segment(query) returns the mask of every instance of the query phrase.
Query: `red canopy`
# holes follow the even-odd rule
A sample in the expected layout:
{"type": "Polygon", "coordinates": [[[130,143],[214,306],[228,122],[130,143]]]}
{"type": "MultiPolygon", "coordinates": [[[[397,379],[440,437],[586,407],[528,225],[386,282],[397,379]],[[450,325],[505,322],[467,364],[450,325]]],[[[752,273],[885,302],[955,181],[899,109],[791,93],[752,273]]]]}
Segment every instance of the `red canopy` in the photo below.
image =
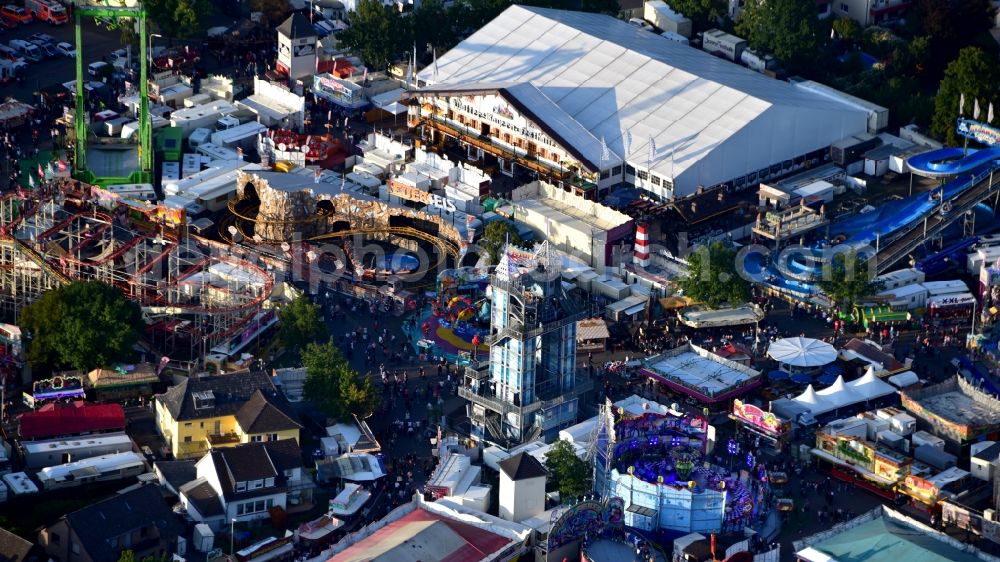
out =
{"type": "Polygon", "coordinates": [[[48,403],[36,411],[22,414],[19,418],[21,439],[37,439],[91,432],[123,430],[125,426],[125,416],[123,408],[118,404],[91,404],[81,401],[77,401],[70,404],[48,403]]]}

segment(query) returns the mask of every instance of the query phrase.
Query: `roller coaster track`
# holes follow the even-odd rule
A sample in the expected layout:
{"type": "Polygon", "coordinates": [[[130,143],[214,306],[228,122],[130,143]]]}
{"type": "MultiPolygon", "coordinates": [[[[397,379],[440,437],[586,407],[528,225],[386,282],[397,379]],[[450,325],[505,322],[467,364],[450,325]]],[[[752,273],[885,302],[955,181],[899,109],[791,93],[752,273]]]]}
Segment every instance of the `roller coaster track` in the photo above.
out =
{"type": "Polygon", "coordinates": [[[70,278],[47,262],[39,253],[19,239],[11,237],[14,247],[31,261],[37,265],[61,284],[66,284],[70,282],[70,278]]]}
{"type": "MultiPolygon", "coordinates": [[[[449,255],[456,258],[460,255],[460,248],[454,243],[441,237],[410,227],[387,226],[383,227],[369,227],[355,228],[337,232],[324,234],[305,239],[312,242],[343,238],[355,235],[366,235],[391,234],[414,238],[428,242],[437,247],[442,256],[449,255]]],[[[248,215],[238,209],[239,200],[229,201],[228,207],[231,214],[238,219],[234,223],[243,237],[248,238],[239,221],[243,221],[256,225],[259,219],[248,215]]],[[[319,215],[304,219],[281,219],[275,220],[267,219],[267,223],[277,225],[307,224],[330,218],[336,218],[325,215],[319,215]]],[[[228,239],[227,233],[223,232],[222,225],[220,222],[220,235],[228,239]]],[[[268,243],[281,243],[281,240],[262,240],[268,243]]],[[[348,220],[345,216],[342,220],[348,220]]]]}

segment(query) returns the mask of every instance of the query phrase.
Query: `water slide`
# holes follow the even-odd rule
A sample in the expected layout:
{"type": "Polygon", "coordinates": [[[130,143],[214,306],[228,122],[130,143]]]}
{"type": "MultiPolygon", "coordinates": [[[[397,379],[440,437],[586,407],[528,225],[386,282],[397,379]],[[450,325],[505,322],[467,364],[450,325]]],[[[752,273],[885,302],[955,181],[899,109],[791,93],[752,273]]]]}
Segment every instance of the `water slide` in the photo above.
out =
{"type": "MultiPolygon", "coordinates": [[[[911,170],[918,175],[930,177],[953,177],[932,193],[920,193],[880,205],[875,211],[850,215],[831,224],[829,230],[832,239],[842,238],[843,243],[857,247],[875,245],[877,237],[885,240],[905,229],[914,227],[924,218],[942,207],[941,201],[950,202],[974,185],[977,176],[998,166],[1000,158],[1000,148],[993,148],[965,151],[960,148],[942,148],[908,158],[907,163],[911,170]]],[[[765,264],[765,257],[760,255],[749,255],[744,265],[750,276],[781,291],[804,295],[814,294],[815,288],[811,282],[792,278],[783,274],[772,264],[765,264]]],[[[785,269],[797,276],[807,277],[818,273],[819,262],[794,258],[786,260],[785,269]]]]}

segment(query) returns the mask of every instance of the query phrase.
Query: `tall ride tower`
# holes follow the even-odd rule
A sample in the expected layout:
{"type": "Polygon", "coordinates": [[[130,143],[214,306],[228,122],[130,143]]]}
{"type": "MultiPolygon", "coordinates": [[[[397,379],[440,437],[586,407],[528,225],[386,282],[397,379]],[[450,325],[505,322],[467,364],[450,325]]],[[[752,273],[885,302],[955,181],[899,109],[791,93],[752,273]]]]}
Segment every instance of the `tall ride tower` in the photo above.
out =
{"type": "Polygon", "coordinates": [[[111,184],[134,183],[151,183],[153,179],[152,129],[149,111],[147,80],[148,56],[147,52],[148,40],[146,24],[147,12],[138,0],[78,0],[73,10],[75,22],[76,70],[75,97],[76,107],[74,120],[75,142],[75,158],[73,176],[82,181],[104,187],[111,184]],[[134,26],[137,36],[139,51],[139,74],[138,78],[139,104],[138,112],[139,124],[137,144],[90,137],[84,87],[87,76],[84,71],[84,46],[82,38],[82,22],[84,18],[100,19],[111,28],[134,26]]]}
{"type": "Polygon", "coordinates": [[[561,429],[577,422],[579,396],[592,388],[592,381],[576,367],[576,322],[584,317],[584,311],[563,291],[558,259],[551,258],[547,242],[533,255],[521,255],[516,259],[508,247],[490,280],[491,320],[489,365],[475,365],[467,370],[467,384],[460,389],[460,395],[470,400],[469,414],[474,437],[504,445],[513,445],[541,437],[550,442],[561,429]]]}

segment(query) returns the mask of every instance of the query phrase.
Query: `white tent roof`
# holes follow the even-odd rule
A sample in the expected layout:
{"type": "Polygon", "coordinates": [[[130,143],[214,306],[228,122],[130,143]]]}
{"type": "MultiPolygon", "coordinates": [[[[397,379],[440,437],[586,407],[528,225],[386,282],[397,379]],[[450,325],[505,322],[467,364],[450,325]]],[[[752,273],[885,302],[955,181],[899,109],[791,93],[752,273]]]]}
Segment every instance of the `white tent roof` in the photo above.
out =
{"type": "Polygon", "coordinates": [[[912,371],[907,371],[892,376],[888,378],[889,382],[899,388],[903,388],[915,384],[920,380],[918,375],[912,371]]]}
{"type": "Polygon", "coordinates": [[[519,98],[542,122],[573,120],[589,133],[578,150],[592,152],[604,138],[611,153],[644,170],[648,166],[661,177],[673,178],[678,196],[693,192],[697,186],[717,184],[829,145],[838,140],[866,130],[867,112],[789,83],[776,80],[608,16],[514,5],[443,56],[419,73],[419,79],[432,90],[445,86],[461,86],[530,83],[538,93],[525,88],[519,98]],[[626,152],[626,130],[632,135],[626,152]]]}
{"type": "Polygon", "coordinates": [[[808,386],[805,392],[792,400],[808,409],[815,416],[840,408],[868,400],[876,399],[897,392],[894,387],[878,378],[872,370],[860,378],[849,383],[845,382],[843,376],[839,376],[832,386],[819,391],[814,391],[812,385],[808,386]]]}
{"type": "Polygon", "coordinates": [[[829,344],[816,339],[800,337],[780,339],[769,346],[767,353],[771,358],[781,363],[797,367],[819,367],[833,362],[837,356],[836,350],[829,344]]]}
{"type": "Polygon", "coordinates": [[[806,405],[812,405],[819,404],[820,400],[816,393],[811,383],[803,393],[794,399],[796,401],[806,405]]]}

